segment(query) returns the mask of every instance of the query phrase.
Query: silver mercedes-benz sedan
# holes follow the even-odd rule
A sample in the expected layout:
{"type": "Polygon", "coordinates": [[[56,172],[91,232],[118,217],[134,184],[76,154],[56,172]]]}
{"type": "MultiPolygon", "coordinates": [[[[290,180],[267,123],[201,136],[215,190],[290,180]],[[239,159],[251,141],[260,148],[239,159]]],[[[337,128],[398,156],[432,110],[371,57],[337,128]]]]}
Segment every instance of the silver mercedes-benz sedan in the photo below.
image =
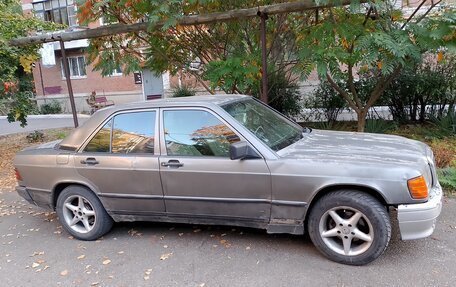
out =
{"type": "Polygon", "coordinates": [[[437,178],[432,151],[426,144],[397,136],[313,130],[299,126],[271,108],[248,96],[219,95],[213,96],[164,99],[105,108],[97,112],[82,126],[76,129],[66,139],[25,149],[17,154],[14,161],[18,183],[17,192],[30,203],[56,211],[64,228],[75,237],[84,240],[94,240],[107,233],[116,221],[145,221],[232,225],[266,229],[268,233],[302,234],[306,231],[317,248],[329,259],[346,264],[359,265],[371,262],[383,253],[391,237],[391,220],[398,220],[401,238],[405,240],[423,238],[431,235],[441,210],[442,191],[437,178]],[[398,211],[392,219],[389,213],[390,208],[398,211]]]}

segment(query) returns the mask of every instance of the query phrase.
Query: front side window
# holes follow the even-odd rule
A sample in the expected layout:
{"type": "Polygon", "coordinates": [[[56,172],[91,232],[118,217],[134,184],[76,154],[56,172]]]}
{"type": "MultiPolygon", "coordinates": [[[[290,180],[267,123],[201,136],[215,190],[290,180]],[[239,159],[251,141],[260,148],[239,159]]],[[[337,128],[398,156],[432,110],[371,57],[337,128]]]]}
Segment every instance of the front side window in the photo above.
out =
{"type": "Polygon", "coordinates": [[[174,110],[172,111],[164,111],[164,118],[163,122],[165,134],[165,139],[167,154],[173,156],[208,156],[229,157],[229,145],[240,140],[238,136],[227,126],[212,114],[206,111],[198,110],[174,110]]]}
{"type": "Polygon", "coordinates": [[[115,116],[112,135],[112,153],[154,153],[155,127],[155,122],[156,112],[152,111],[147,112],[138,112],[122,114],[115,116]]]}
{"type": "MultiPolygon", "coordinates": [[[[75,78],[85,77],[87,75],[86,72],[86,66],[84,56],[77,56],[75,57],[69,57],[67,58],[70,72],[70,77],[75,78]]],[[[61,64],[62,74],[63,79],[65,77],[64,73],[63,62],[61,64]]]]}

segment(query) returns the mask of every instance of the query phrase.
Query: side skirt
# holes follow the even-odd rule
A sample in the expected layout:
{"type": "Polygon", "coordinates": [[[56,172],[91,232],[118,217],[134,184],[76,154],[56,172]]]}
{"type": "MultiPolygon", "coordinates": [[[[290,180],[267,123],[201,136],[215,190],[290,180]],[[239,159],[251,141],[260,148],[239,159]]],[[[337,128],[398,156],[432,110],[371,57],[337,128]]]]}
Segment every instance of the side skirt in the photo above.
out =
{"type": "Polygon", "coordinates": [[[261,219],[256,219],[237,217],[220,217],[204,215],[177,214],[155,213],[120,211],[108,211],[108,212],[116,222],[126,222],[140,221],[155,222],[178,223],[191,224],[214,225],[234,226],[261,229],[265,229],[269,234],[282,233],[301,235],[304,233],[303,220],[272,220],[271,222],[261,219]]]}

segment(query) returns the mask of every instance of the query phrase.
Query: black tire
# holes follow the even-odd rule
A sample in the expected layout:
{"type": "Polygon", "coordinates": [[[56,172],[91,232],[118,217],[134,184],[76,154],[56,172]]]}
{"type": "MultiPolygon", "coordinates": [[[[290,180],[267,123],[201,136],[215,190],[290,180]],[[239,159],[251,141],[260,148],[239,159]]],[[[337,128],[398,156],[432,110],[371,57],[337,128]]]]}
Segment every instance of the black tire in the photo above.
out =
{"type": "Polygon", "coordinates": [[[381,255],[386,249],[391,237],[391,225],[389,216],[386,207],[381,204],[377,199],[370,195],[359,191],[347,190],[341,190],[326,194],[317,201],[310,212],[307,226],[310,238],[318,250],[324,255],[331,260],[339,263],[351,265],[362,265],[370,263],[381,255]],[[355,226],[348,224],[355,222],[355,226]],[[342,219],[341,223],[336,223],[342,219]]]}
{"type": "Polygon", "coordinates": [[[76,238],[82,240],[96,240],[108,232],[113,227],[113,220],[106,211],[97,196],[90,190],[84,187],[75,185],[73,186],[69,186],[62,191],[57,199],[56,210],[60,221],[65,230],[76,238]],[[77,222],[71,226],[70,224],[71,218],[77,222]],[[78,205],[81,199],[82,205],[78,205]],[[71,209],[65,206],[66,203],[71,209]]]}

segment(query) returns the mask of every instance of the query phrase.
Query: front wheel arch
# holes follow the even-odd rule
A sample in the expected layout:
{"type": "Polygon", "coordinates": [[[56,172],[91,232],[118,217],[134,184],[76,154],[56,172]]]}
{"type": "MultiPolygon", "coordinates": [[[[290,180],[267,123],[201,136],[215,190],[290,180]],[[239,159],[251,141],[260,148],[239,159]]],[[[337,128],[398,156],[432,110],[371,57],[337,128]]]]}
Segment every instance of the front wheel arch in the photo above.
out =
{"type": "Polygon", "coordinates": [[[304,227],[307,228],[307,224],[308,216],[318,200],[327,194],[335,191],[344,190],[351,190],[356,191],[370,195],[377,199],[380,203],[386,207],[390,206],[389,205],[386,200],[380,192],[372,187],[356,185],[351,185],[334,185],[326,186],[317,191],[311,200],[309,204],[305,213],[304,227]]]}

